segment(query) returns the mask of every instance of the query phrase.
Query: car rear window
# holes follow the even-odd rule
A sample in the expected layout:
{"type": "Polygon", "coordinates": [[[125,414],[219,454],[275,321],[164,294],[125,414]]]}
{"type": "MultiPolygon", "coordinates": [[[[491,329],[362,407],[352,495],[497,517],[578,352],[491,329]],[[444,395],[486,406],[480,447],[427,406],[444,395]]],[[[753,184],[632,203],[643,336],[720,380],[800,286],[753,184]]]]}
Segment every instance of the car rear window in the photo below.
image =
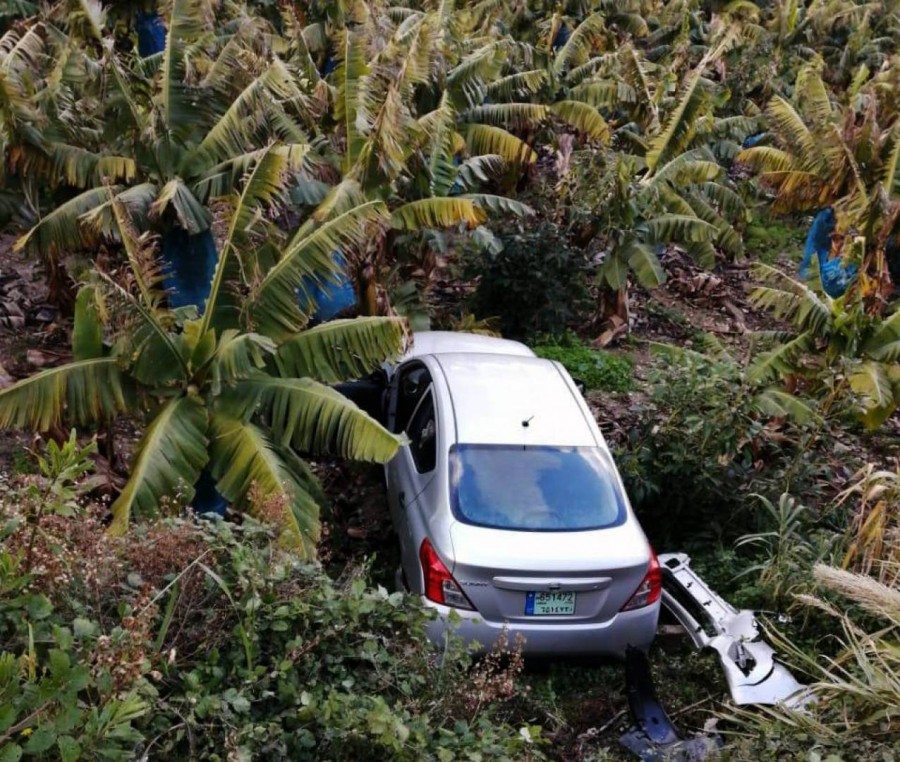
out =
{"type": "Polygon", "coordinates": [[[452,447],[450,454],[450,482],[452,506],[456,519],[468,523],[488,527],[517,530],[570,531],[605,528],[622,524],[626,516],[623,496],[612,473],[613,465],[600,449],[592,447],[536,447],[497,445],[460,444],[452,447]]]}

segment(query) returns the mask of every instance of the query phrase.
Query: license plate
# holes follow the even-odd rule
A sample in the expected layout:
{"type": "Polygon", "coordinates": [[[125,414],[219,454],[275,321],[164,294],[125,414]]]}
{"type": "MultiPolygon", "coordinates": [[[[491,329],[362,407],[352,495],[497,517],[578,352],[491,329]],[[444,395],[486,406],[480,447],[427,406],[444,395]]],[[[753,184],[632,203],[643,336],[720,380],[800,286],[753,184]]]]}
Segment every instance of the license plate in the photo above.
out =
{"type": "Polygon", "coordinates": [[[526,592],[525,614],[533,616],[551,616],[574,615],[576,594],[572,592],[557,593],[539,592],[526,592]]]}

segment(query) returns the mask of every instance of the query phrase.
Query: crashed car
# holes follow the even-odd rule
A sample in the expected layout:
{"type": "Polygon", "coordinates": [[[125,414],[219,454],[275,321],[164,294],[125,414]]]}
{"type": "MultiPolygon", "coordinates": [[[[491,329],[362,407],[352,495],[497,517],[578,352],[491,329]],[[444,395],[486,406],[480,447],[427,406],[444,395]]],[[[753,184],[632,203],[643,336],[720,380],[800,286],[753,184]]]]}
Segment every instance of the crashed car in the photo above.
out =
{"type": "Polygon", "coordinates": [[[647,649],[655,636],[660,605],[663,572],[630,505],[608,447],[573,379],[559,363],[538,358],[523,344],[498,338],[445,332],[416,333],[411,351],[388,371],[383,420],[393,432],[404,432],[409,441],[386,466],[387,498],[401,548],[400,583],[438,613],[429,628],[429,637],[440,643],[450,628],[467,643],[489,649],[504,629],[511,641],[522,634],[525,654],[574,654],[623,656],[629,647],[647,649]]]}

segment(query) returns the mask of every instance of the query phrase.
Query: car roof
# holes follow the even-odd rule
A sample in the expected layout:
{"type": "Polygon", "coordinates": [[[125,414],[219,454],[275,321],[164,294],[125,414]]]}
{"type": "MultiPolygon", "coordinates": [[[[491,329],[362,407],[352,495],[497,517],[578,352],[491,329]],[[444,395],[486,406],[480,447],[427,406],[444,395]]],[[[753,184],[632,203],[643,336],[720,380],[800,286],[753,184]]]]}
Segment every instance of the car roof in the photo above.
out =
{"type": "Polygon", "coordinates": [[[524,357],[535,357],[534,353],[525,345],[515,341],[484,335],[446,331],[422,331],[413,333],[413,344],[401,360],[405,360],[426,355],[437,355],[462,352],[471,353],[499,354],[524,357]]]}
{"type": "Polygon", "coordinates": [[[598,440],[565,372],[557,363],[531,356],[460,352],[437,355],[435,359],[443,372],[453,407],[457,442],[476,444],[513,444],[567,446],[598,446],[598,440]]]}

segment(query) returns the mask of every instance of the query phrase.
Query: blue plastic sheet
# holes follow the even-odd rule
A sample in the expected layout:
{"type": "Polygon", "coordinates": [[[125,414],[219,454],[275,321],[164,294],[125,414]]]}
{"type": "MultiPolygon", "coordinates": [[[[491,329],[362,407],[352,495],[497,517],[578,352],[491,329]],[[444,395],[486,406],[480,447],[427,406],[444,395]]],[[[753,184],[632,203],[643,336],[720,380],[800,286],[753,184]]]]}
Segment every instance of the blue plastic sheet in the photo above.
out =
{"type": "Polygon", "coordinates": [[[845,264],[840,258],[830,259],[831,237],[836,225],[835,215],[831,208],[824,208],[816,214],[807,236],[803,258],[799,271],[800,277],[808,277],[810,264],[814,255],[818,258],[820,281],[823,289],[828,296],[835,298],[842,296],[856,275],[859,267],[852,263],[845,264]]]}
{"type": "Polygon", "coordinates": [[[221,495],[217,489],[215,480],[207,469],[203,469],[195,486],[195,495],[191,505],[195,513],[199,515],[212,513],[224,517],[229,502],[221,495]]]}
{"type": "Polygon", "coordinates": [[[742,142],[741,147],[745,149],[753,147],[760,143],[768,134],[765,132],[761,132],[749,136],[742,142]]]}
{"type": "Polygon", "coordinates": [[[164,286],[169,292],[169,305],[174,308],[195,305],[201,313],[208,297],[217,262],[217,253],[214,241],[210,230],[193,235],[179,228],[173,228],[162,236],[162,256],[164,264],[164,286]]]}
{"type": "Polygon", "coordinates": [[[571,35],[568,25],[566,23],[562,23],[559,28],[552,44],[552,49],[555,51],[565,45],[571,35]]]}
{"type": "Polygon", "coordinates": [[[140,56],[145,57],[153,55],[164,50],[166,41],[166,30],[162,20],[155,11],[148,12],[138,11],[135,24],[138,37],[138,49],[140,56]]]}
{"type": "Polygon", "coordinates": [[[892,280],[895,286],[900,286],[900,231],[888,237],[885,246],[885,255],[889,272],[892,280]]]}
{"type": "Polygon", "coordinates": [[[312,299],[315,305],[314,311],[310,317],[313,322],[321,322],[333,319],[341,313],[355,306],[357,302],[357,297],[352,283],[347,274],[347,262],[342,252],[336,251],[331,255],[335,264],[341,271],[336,284],[329,283],[320,285],[310,278],[303,279],[303,288],[312,299]]]}
{"type": "Polygon", "coordinates": [[[809,276],[809,267],[814,255],[820,258],[828,256],[831,246],[831,236],[835,228],[836,222],[833,210],[829,207],[818,212],[814,218],[806,239],[803,259],[799,269],[800,277],[805,278],[809,276]]]}

